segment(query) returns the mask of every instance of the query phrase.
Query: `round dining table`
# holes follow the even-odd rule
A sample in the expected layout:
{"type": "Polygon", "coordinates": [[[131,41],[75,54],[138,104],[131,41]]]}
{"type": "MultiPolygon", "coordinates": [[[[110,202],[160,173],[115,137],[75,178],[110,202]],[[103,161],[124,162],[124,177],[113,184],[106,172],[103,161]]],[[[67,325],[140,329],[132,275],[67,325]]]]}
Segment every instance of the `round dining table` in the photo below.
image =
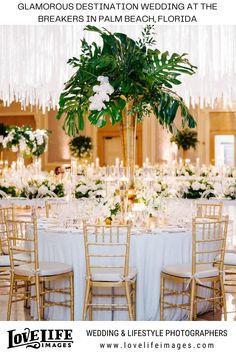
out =
{"type": "MultiPolygon", "coordinates": [[[[144,321],[155,321],[160,319],[160,273],[164,265],[170,265],[187,263],[191,263],[191,230],[182,228],[172,227],[163,227],[150,230],[133,229],[131,235],[130,260],[130,267],[135,267],[137,272],[137,281],[136,304],[137,320],[144,321]]],[[[40,261],[63,262],[72,265],[74,273],[74,304],[75,320],[81,320],[83,309],[86,270],[85,265],[84,241],[82,228],[66,228],[39,222],[38,227],[38,248],[40,261]]],[[[127,320],[128,316],[127,311],[94,311],[93,320],[127,320]]],[[[69,309],[61,307],[51,307],[45,310],[46,319],[51,320],[69,320],[69,309]]],[[[166,320],[183,320],[187,318],[187,311],[178,309],[172,309],[165,312],[166,320]]],[[[200,306],[198,312],[204,312],[210,306],[206,303],[200,306]]],[[[184,300],[180,296],[177,301],[181,304],[184,300]]],[[[35,316],[34,306],[32,306],[32,315],[35,316]]]]}

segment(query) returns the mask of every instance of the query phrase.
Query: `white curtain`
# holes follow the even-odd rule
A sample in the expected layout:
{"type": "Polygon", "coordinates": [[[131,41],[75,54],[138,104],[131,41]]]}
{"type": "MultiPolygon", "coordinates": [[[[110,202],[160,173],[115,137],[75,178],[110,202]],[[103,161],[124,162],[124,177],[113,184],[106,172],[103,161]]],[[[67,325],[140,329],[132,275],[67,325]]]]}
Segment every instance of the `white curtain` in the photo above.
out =
{"type": "MultiPolygon", "coordinates": [[[[60,92],[63,88],[63,84],[74,71],[66,63],[69,58],[80,54],[80,41],[84,34],[81,26],[52,26],[0,26],[0,97],[7,106],[14,100],[20,101],[23,108],[28,105],[36,105],[44,109],[57,107],[60,92]]],[[[197,104],[214,106],[219,98],[225,107],[231,107],[236,101],[236,26],[174,26],[160,26],[156,27],[157,39],[157,47],[163,51],[182,53],[188,53],[190,61],[198,67],[197,74],[192,76],[183,78],[183,85],[176,87],[177,92],[183,96],[187,103],[197,104]]],[[[135,38],[137,38],[143,26],[108,25],[108,30],[124,32],[135,38]]],[[[86,33],[86,39],[98,41],[98,36],[90,33],[86,33]]]]}

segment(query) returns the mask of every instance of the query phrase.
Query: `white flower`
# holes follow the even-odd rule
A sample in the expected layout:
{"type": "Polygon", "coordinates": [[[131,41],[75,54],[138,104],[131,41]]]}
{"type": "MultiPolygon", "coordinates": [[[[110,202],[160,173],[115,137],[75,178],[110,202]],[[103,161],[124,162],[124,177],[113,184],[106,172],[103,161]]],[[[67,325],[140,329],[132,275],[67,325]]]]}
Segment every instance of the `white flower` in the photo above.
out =
{"type": "Polygon", "coordinates": [[[37,188],[33,186],[28,186],[27,188],[29,193],[35,194],[37,192],[37,188]]]}
{"type": "Polygon", "coordinates": [[[86,194],[88,190],[88,187],[85,185],[79,185],[81,186],[77,187],[77,191],[83,194],[86,194]]]}
{"type": "Polygon", "coordinates": [[[108,94],[104,92],[100,92],[102,93],[99,93],[99,97],[101,101],[103,101],[108,102],[110,99],[108,94]]]}
{"type": "Polygon", "coordinates": [[[37,143],[38,145],[42,145],[44,142],[43,136],[41,135],[37,135],[36,137],[37,143]]]}
{"type": "Polygon", "coordinates": [[[8,142],[11,142],[14,138],[14,136],[13,132],[10,132],[7,137],[8,142]]]}
{"type": "Polygon", "coordinates": [[[226,193],[233,194],[235,193],[235,187],[231,186],[229,186],[227,191],[226,192],[226,193]]]}
{"type": "Polygon", "coordinates": [[[28,132],[29,136],[29,140],[31,141],[34,141],[34,135],[32,131],[30,131],[28,132]]]}
{"type": "Polygon", "coordinates": [[[100,90],[98,91],[103,92],[104,92],[108,94],[112,94],[114,92],[114,88],[109,83],[105,83],[100,86],[100,90]]]}
{"type": "Polygon", "coordinates": [[[97,93],[98,92],[100,91],[100,86],[99,85],[95,85],[94,87],[93,85],[93,92],[97,93]]]}
{"type": "Polygon", "coordinates": [[[18,146],[17,145],[13,145],[11,149],[13,153],[14,152],[18,152],[18,146]]]}
{"type": "Polygon", "coordinates": [[[104,107],[105,109],[105,104],[102,102],[98,102],[96,103],[91,103],[89,107],[89,108],[91,111],[94,110],[101,111],[104,107]]]}
{"type": "Polygon", "coordinates": [[[101,111],[105,106],[104,102],[108,102],[110,98],[108,96],[114,92],[114,88],[110,85],[108,77],[99,76],[97,80],[101,83],[98,85],[93,86],[93,92],[95,92],[94,96],[89,97],[90,106],[89,107],[90,111],[94,110],[101,111]]]}
{"type": "Polygon", "coordinates": [[[97,82],[98,81],[102,83],[108,83],[109,82],[109,78],[105,76],[100,76],[97,78],[97,82]]]}
{"type": "Polygon", "coordinates": [[[21,138],[19,142],[19,149],[22,153],[23,152],[25,151],[27,147],[25,138],[21,138]]]}
{"type": "Polygon", "coordinates": [[[189,182],[185,182],[184,185],[185,188],[188,189],[190,188],[190,183],[189,182]]]}
{"type": "Polygon", "coordinates": [[[56,187],[53,183],[50,187],[50,190],[53,191],[54,191],[56,187]]]}
{"type": "Polygon", "coordinates": [[[202,190],[206,190],[207,188],[207,186],[203,183],[201,183],[200,186],[201,186],[200,189],[202,190]]]}
{"type": "Polygon", "coordinates": [[[45,195],[49,192],[48,188],[44,185],[41,185],[38,190],[38,195],[45,195]]]}
{"type": "Polygon", "coordinates": [[[192,189],[196,191],[200,189],[201,189],[201,184],[197,181],[196,181],[192,183],[192,189]]]}

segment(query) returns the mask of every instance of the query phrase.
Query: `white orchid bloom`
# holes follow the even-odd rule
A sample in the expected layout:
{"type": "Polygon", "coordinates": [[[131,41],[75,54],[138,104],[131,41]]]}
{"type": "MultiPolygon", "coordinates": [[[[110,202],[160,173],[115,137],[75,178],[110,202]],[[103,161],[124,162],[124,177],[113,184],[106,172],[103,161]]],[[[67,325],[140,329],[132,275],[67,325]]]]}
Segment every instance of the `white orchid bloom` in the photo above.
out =
{"type": "Polygon", "coordinates": [[[100,76],[97,78],[97,82],[98,81],[102,83],[108,83],[109,82],[109,78],[105,76],[100,76]]]}

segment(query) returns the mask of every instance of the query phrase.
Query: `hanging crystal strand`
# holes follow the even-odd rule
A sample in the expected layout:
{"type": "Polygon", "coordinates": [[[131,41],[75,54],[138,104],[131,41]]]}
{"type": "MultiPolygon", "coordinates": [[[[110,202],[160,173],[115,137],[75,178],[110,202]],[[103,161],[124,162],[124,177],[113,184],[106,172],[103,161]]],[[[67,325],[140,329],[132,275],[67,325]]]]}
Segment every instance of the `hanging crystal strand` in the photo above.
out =
{"type": "MultiPolygon", "coordinates": [[[[22,108],[25,109],[27,105],[39,105],[45,113],[46,108],[55,108],[58,103],[58,98],[65,81],[73,72],[73,68],[66,64],[68,58],[80,55],[79,43],[84,34],[80,26],[15,26],[0,26],[0,97],[3,101],[5,106],[9,106],[14,100],[21,102],[22,108]]],[[[205,105],[214,106],[216,97],[221,98],[224,107],[232,107],[232,102],[236,101],[236,91],[233,85],[236,78],[236,26],[171,26],[165,25],[157,27],[157,48],[171,52],[187,52],[192,62],[198,67],[197,74],[192,77],[181,77],[184,84],[177,89],[189,105],[190,99],[194,105],[200,102],[201,108],[205,105]]],[[[112,31],[121,31],[136,38],[142,26],[126,26],[118,24],[107,26],[112,31]]],[[[91,33],[85,33],[86,39],[98,41],[91,33]]]]}

